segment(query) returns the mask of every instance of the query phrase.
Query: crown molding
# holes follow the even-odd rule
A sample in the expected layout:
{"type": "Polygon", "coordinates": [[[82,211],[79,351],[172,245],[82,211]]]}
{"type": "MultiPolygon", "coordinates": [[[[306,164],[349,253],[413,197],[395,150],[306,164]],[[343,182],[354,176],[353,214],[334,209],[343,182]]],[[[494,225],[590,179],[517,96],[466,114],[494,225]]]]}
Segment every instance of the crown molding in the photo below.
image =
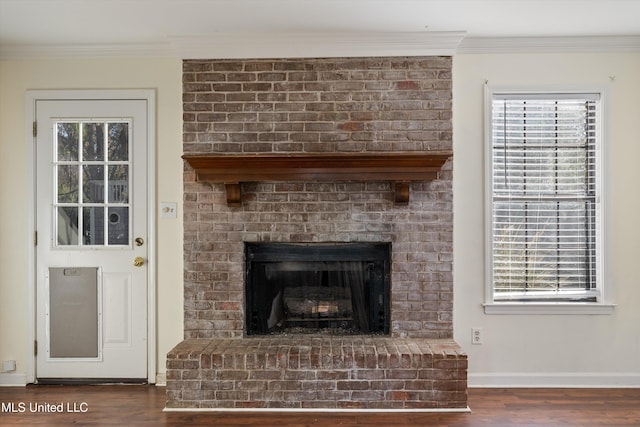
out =
{"type": "Polygon", "coordinates": [[[440,55],[449,56],[453,55],[466,33],[462,32],[419,32],[385,33],[378,33],[247,33],[220,33],[202,36],[183,36],[169,37],[170,43],[174,46],[182,59],[196,59],[213,58],[228,59],[251,58],[262,58],[347,57],[392,56],[419,56],[440,55]]]}
{"type": "Polygon", "coordinates": [[[466,37],[460,44],[456,53],[461,54],[502,53],[506,54],[521,53],[577,53],[600,52],[640,52],[640,35],[633,35],[629,36],[592,36],[558,37],[466,37]]]}
{"type": "Polygon", "coordinates": [[[465,35],[465,32],[408,32],[406,33],[218,33],[201,36],[172,36],[164,43],[134,44],[99,44],[37,45],[8,45],[0,46],[0,59],[20,59],[82,57],[177,57],[181,59],[213,59],[333,57],[404,56],[452,56],[465,35]]]}
{"type": "Polygon", "coordinates": [[[0,45],[0,59],[41,59],[64,58],[135,57],[176,57],[177,54],[174,47],[168,43],[130,43],[132,44],[125,43],[121,44],[69,44],[47,45],[0,45]]]}
{"type": "Polygon", "coordinates": [[[618,36],[550,37],[471,37],[462,31],[452,32],[355,33],[272,33],[268,34],[250,33],[219,33],[202,36],[171,36],[165,42],[108,44],[0,45],[0,60],[21,59],[131,57],[168,57],[184,59],[292,58],[327,57],[410,56],[451,56],[457,54],[510,53],[573,53],[602,52],[640,52],[640,35],[618,36]]]}

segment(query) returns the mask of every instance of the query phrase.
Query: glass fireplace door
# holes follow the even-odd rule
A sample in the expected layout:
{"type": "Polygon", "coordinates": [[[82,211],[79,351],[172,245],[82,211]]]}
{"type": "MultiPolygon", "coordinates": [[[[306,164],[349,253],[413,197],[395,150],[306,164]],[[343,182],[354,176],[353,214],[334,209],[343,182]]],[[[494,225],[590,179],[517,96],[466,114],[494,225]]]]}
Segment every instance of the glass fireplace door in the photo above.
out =
{"type": "Polygon", "coordinates": [[[384,334],[389,332],[389,245],[381,244],[299,245],[293,244],[248,244],[246,252],[247,257],[246,298],[247,307],[246,334],[305,333],[352,334],[384,334]]]}

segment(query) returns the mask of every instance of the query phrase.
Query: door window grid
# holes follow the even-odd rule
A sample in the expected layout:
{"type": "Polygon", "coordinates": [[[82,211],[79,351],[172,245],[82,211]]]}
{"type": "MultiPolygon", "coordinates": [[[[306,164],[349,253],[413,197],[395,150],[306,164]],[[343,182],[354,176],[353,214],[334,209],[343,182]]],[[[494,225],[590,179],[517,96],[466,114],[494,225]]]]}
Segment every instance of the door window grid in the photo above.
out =
{"type": "Polygon", "coordinates": [[[56,233],[55,246],[61,247],[82,246],[128,246],[130,242],[130,158],[130,120],[108,120],[72,121],[56,121],[54,175],[54,218],[56,233]]]}

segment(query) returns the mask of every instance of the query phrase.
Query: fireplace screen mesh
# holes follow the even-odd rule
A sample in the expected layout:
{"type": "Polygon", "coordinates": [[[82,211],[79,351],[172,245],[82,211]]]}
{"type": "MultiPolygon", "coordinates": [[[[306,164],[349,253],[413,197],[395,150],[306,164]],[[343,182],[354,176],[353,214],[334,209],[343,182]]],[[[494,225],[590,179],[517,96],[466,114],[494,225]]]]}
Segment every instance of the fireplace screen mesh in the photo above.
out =
{"type": "Polygon", "coordinates": [[[389,266],[390,244],[339,244],[335,245],[261,244],[246,244],[247,269],[246,288],[246,331],[248,335],[261,334],[296,333],[362,334],[386,334],[389,330],[389,293],[390,283],[389,266]]]}

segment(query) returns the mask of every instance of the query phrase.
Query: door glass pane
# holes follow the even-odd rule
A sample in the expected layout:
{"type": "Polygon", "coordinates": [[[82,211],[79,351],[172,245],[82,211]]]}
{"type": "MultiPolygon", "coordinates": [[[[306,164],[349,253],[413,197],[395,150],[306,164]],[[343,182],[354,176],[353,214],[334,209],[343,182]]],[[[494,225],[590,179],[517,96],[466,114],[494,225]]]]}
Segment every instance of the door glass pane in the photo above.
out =
{"type": "Polygon", "coordinates": [[[100,165],[83,165],[83,203],[100,203],[104,202],[104,166],[100,165]]]}
{"type": "Polygon", "coordinates": [[[117,165],[115,166],[109,166],[108,171],[109,188],[108,195],[108,203],[127,203],[129,198],[128,197],[128,165],[117,165]]]}
{"type": "Polygon", "coordinates": [[[93,120],[89,121],[61,122],[56,123],[56,157],[54,166],[56,177],[54,201],[54,209],[59,229],[58,245],[68,246],[73,245],[130,245],[130,227],[129,214],[131,210],[129,193],[131,177],[130,146],[130,122],[122,121],[113,122],[93,120]],[[78,237],[81,232],[82,238],[78,237]]]}
{"type": "Polygon", "coordinates": [[[58,190],[57,201],[60,203],[78,203],[78,188],[79,184],[78,179],[78,165],[59,165],[57,168],[57,192],[58,190]]]}
{"type": "Polygon", "coordinates": [[[83,210],[83,241],[84,245],[104,245],[104,207],[85,207],[83,210]]]}
{"type": "Polygon", "coordinates": [[[128,123],[109,123],[108,128],[108,135],[109,139],[108,146],[108,161],[127,161],[129,157],[128,152],[128,146],[129,136],[128,131],[129,127],[128,123]]]}
{"type": "Polygon", "coordinates": [[[57,123],[57,161],[78,161],[79,136],[79,123],[57,123]]]}
{"type": "Polygon", "coordinates": [[[108,210],[108,243],[111,245],[124,245],[128,244],[129,238],[129,207],[110,207],[108,210]]]}
{"type": "Polygon", "coordinates": [[[86,161],[99,161],[104,160],[104,123],[83,123],[83,159],[86,161]]]}
{"type": "Polygon", "coordinates": [[[78,245],[78,209],[75,207],[58,207],[57,212],[57,239],[58,245],[78,245]]]}

